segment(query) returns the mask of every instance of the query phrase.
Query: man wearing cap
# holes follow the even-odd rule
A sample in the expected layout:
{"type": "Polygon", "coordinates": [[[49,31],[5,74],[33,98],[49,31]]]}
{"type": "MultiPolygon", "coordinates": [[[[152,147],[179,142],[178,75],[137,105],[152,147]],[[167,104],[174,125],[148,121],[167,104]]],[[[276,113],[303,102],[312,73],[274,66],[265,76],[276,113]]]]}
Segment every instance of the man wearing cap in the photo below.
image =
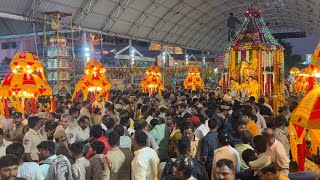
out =
{"type": "Polygon", "coordinates": [[[39,132],[42,137],[42,139],[47,140],[47,136],[50,135],[51,135],[55,132],[53,131],[48,132],[48,135],[47,132],[45,130],[45,126],[49,118],[49,114],[46,112],[40,112],[34,115],[35,116],[36,116],[40,118],[40,127],[39,132]]]}
{"type": "Polygon", "coordinates": [[[12,140],[16,140],[18,139],[22,140],[22,139],[26,133],[27,133],[29,129],[28,125],[24,125],[22,122],[22,113],[18,112],[14,112],[12,115],[13,121],[14,123],[9,130],[10,139],[12,140]]]}
{"type": "Polygon", "coordinates": [[[55,140],[55,149],[56,155],[60,155],[61,154],[65,156],[70,160],[72,158],[70,158],[68,146],[67,141],[66,135],[64,129],[59,128],[57,129],[56,129],[53,135],[53,137],[55,140]]]}
{"type": "Polygon", "coordinates": [[[200,141],[204,136],[204,135],[200,128],[201,124],[202,124],[198,116],[192,116],[189,120],[194,126],[195,131],[194,134],[200,141]]]}

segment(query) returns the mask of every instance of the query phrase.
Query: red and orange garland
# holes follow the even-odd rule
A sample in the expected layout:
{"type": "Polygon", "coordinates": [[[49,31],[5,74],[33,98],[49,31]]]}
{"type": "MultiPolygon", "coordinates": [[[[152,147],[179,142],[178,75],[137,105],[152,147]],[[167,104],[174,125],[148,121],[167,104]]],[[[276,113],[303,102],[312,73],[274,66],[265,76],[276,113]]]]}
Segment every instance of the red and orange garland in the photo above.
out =
{"type": "Polygon", "coordinates": [[[197,89],[204,89],[204,83],[200,75],[199,69],[196,67],[190,67],[188,71],[188,74],[184,82],[184,88],[187,90],[191,90],[193,91],[197,89]]]}
{"type": "Polygon", "coordinates": [[[157,92],[160,94],[161,94],[161,91],[164,90],[164,86],[162,80],[160,69],[156,66],[151,66],[146,70],[145,74],[145,78],[142,80],[141,84],[142,92],[144,93],[148,92],[149,94],[150,95],[157,92]]]}

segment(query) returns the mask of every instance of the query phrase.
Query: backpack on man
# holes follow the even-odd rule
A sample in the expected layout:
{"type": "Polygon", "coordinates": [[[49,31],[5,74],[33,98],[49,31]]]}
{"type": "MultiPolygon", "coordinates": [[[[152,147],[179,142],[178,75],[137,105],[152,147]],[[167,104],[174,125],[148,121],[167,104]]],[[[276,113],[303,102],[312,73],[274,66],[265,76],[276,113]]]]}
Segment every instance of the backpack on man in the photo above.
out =
{"type": "Polygon", "coordinates": [[[73,180],[72,173],[71,165],[69,161],[65,159],[63,155],[57,155],[57,158],[53,160],[52,159],[48,159],[42,162],[42,163],[49,164],[50,166],[48,172],[48,174],[46,180],[73,180]]]}

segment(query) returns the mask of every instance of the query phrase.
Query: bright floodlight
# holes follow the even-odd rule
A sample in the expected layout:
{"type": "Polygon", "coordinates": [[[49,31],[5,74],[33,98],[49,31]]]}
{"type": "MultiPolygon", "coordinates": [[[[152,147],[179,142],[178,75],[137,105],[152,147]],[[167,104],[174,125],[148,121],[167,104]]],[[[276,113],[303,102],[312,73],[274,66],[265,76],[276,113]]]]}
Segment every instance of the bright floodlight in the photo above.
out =
{"type": "Polygon", "coordinates": [[[89,48],[87,47],[83,49],[86,51],[84,52],[89,52],[89,48]]]}
{"type": "Polygon", "coordinates": [[[89,53],[85,53],[85,56],[88,57],[91,55],[89,53]]]}

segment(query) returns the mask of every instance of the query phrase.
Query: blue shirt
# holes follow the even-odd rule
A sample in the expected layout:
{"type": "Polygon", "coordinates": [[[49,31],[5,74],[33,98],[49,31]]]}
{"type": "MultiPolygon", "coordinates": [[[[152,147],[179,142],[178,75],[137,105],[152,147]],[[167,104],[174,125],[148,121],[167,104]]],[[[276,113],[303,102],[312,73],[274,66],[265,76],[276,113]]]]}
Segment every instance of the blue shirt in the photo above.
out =
{"type": "Polygon", "coordinates": [[[38,164],[34,162],[24,162],[24,163],[18,166],[18,170],[17,177],[26,178],[24,179],[40,180],[44,180],[45,178],[42,173],[40,169],[38,164]]]}
{"type": "Polygon", "coordinates": [[[207,135],[203,137],[202,142],[201,155],[207,157],[207,162],[205,163],[206,165],[211,164],[213,158],[214,150],[218,149],[218,140],[217,135],[218,137],[218,132],[216,131],[210,131],[207,135]]]}

